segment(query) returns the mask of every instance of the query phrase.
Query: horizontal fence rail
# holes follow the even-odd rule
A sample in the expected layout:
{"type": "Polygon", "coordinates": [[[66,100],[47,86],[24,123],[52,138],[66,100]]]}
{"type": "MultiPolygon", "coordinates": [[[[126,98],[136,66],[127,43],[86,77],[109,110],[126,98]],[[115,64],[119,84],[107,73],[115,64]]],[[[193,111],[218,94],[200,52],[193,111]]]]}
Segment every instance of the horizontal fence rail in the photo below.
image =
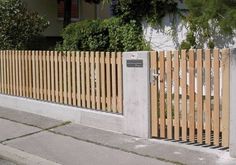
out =
{"type": "Polygon", "coordinates": [[[151,62],[150,60],[152,74],[157,72],[158,76],[151,84],[151,115],[152,137],[162,138],[193,143],[227,147],[229,146],[229,49],[225,49],[221,50],[217,49],[212,50],[208,50],[197,49],[199,50],[179,51],[169,51],[151,52],[151,62]]]}
{"type": "Polygon", "coordinates": [[[85,108],[115,113],[122,114],[123,94],[122,89],[122,53],[118,52],[75,52],[39,51],[11,51],[7,50],[5,51],[0,51],[0,93],[16,96],[20,96],[34,99],[58,103],[85,108]]]}

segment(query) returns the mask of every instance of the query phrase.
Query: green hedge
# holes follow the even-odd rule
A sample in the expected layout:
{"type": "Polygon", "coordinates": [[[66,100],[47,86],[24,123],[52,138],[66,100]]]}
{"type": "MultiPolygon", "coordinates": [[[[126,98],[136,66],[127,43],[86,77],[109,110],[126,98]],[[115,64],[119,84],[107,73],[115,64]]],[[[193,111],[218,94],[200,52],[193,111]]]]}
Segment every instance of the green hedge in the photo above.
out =
{"type": "Polygon", "coordinates": [[[141,50],[145,50],[149,49],[143,37],[142,33],[142,29],[137,25],[135,21],[128,23],[123,23],[121,19],[117,18],[111,18],[104,20],[87,20],[76,23],[71,24],[64,29],[62,35],[63,39],[63,43],[57,46],[57,50],[70,50],[93,51],[126,51],[141,50]]]}

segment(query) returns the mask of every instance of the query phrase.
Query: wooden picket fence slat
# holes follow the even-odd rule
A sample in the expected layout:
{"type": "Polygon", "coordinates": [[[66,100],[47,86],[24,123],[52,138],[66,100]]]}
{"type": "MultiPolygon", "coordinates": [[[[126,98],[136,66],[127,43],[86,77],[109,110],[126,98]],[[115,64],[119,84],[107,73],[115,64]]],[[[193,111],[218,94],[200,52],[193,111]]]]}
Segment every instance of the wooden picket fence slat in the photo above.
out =
{"type": "Polygon", "coordinates": [[[44,51],[30,51],[26,50],[22,51],[10,50],[0,50],[0,93],[16,96],[20,96],[39,100],[58,103],[73,106],[121,114],[123,113],[123,105],[122,56],[122,52],[84,52],[74,51],[70,52],[44,51]]]}
{"type": "Polygon", "coordinates": [[[152,137],[202,144],[213,145],[219,147],[229,147],[229,69],[229,49],[225,49],[221,50],[216,48],[212,50],[208,49],[171,51],[150,52],[150,70],[155,73],[159,73],[159,76],[151,82],[151,131],[152,137]]]}

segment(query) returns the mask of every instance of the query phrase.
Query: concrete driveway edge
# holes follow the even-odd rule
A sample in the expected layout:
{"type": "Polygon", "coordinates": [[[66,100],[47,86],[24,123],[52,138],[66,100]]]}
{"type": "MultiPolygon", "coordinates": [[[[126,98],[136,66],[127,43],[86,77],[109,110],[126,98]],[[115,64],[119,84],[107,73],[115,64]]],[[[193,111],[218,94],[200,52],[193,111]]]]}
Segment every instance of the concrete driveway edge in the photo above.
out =
{"type": "Polygon", "coordinates": [[[53,162],[50,161],[34,155],[18,150],[14,148],[13,148],[0,144],[0,158],[16,163],[20,165],[60,165],[60,164],[53,162]]]}

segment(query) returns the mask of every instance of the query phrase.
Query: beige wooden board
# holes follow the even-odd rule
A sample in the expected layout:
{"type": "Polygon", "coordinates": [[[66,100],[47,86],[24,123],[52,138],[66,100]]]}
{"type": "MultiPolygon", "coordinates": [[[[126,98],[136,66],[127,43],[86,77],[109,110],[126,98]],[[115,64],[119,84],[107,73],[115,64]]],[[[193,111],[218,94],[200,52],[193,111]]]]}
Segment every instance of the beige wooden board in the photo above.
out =
{"type": "Polygon", "coordinates": [[[209,145],[211,145],[211,113],[211,54],[210,49],[206,49],[208,50],[205,50],[205,80],[206,84],[205,91],[206,89],[205,102],[205,128],[205,143],[209,145]]]}
{"type": "MultiPolygon", "coordinates": [[[[29,69],[27,68],[29,68],[28,64],[29,66],[28,62],[29,64],[28,57],[28,51],[24,51],[25,57],[24,61],[25,59],[25,71],[26,83],[25,81],[26,85],[25,83],[26,87],[26,97],[29,97],[29,69]]],[[[14,74],[13,81],[15,85],[15,80],[14,79],[15,75],[14,74]]],[[[13,69],[14,71],[15,74],[15,69],[13,69]]]]}
{"type": "Polygon", "coordinates": [[[51,51],[50,58],[51,66],[50,64],[51,70],[51,76],[50,74],[51,80],[51,101],[54,102],[55,102],[55,63],[54,58],[55,60],[55,56],[54,52],[51,51]]]}
{"type": "Polygon", "coordinates": [[[44,90],[44,100],[47,100],[48,96],[47,98],[47,70],[46,55],[46,51],[43,51],[43,76],[44,84],[43,82],[44,90]]]}
{"type": "Polygon", "coordinates": [[[180,138],[180,134],[179,136],[180,130],[179,109],[179,55],[178,51],[175,51],[174,54],[174,123],[175,131],[174,129],[175,135],[174,134],[175,140],[179,140],[180,138]]]}
{"type": "Polygon", "coordinates": [[[19,62],[18,60],[19,66],[19,88],[20,94],[19,92],[20,96],[23,96],[22,85],[22,78],[23,80],[22,75],[22,71],[23,73],[22,68],[22,51],[18,51],[19,55],[19,60],[18,58],[19,62]]]}
{"type": "Polygon", "coordinates": [[[59,103],[59,97],[60,93],[59,92],[59,74],[58,69],[59,71],[58,62],[58,52],[55,52],[55,60],[54,58],[55,62],[55,102],[59,103]]]}
{"type": "Polygon", "coordinates": [[[90,80],[90,59],[89,52],[86,52],[85,55],[86,71],[85,70],[86,75],[85,73],[86,77],[86,84],[85,82],[86,88],[86,106],[87,108],[91,108],[91,99],[90,95],[91,97],[90,89],[91,85],[90,80]]]}
{"type": "Polygon", "coordinates": [[[168,51],[167,54],[167,137],[168,139],[172,139],[172,131],[173,133],[172,128],[173,125],[172,120],[172,52],[168,51]]]}
{"type": "Polygon", "coordinates": [[[36,53],[35,56],[35,64],[36,70],[35,68],[36,73],[35,71],[36,79],[36,98],[39,99],[40,95],[39,82],[40,84],[39,75],[39,52],[38,51],[34,52],[36,53]]]}
{"type": "Polygon", "coordinates": [[[0,65],[1,71],[0,69],[1,75],[1,81],[0,92],[3,93],[4,93],[4,74],[3,61],[3,54],[1,50],[0,53],[0,63],[1,67],[0,65]]]}
{"type": "Polygon", "coordinates": [[[111,57],[109,52],[106,52],[106,97],[107,111],[110,112],[111,112],[111,70],[110,65],[111,61],[111,57]]]}
{"type": "Polygon", "coordinates": [[[62,52],[59,52],[58,57],[59,72],[59,102],[62,103],[63,103],[63,59],[62,52]]]}
{"type": "MultiPolygon", "coordinates": [[[[12,81],[13,89],[13,93],[12,93],[15,97],[16,93],[16,79],[15,64],[15,51],[12,51],[12,71],[13,77],[12,81]]],[[[1,88],[0,90],[1,92],[1,88]]]]}
{"type": "Polygon", "coordinates": [[[106,109],[106,88],[105,73],[105,53],[103,52],[101,52],[101,56],[100,60],[101,66],[101,95],[102,99],[101,97],[102,106],[102,110],[105,111],[106,109]]]}
{"type": "Polygon", "coordinates": [[[77,94],[77,106],[81,107],[81,83],[82,85],[81,76],[81,65],[80,61],[81,55],[80,57],[80,52],[76,52],[76,76],[77,74],[76,78],[77,78],[76,84],[77,90],[76,88],[77,92],[76,90],[77,94]]]}
{"type": "Polygon", "coordinates": [[[32,98],[33,96],[33,83],[32,68],[32,51],[29,51],[28,53],[28,57],[29,71],[29,97],[32,98]]]}
{"type": "Polygon", "coordinates": [[[3,51],[3,62],[4,76],[4,94],[7,94],[7,75],[6,62],[6,51],[3,51]]]}
{"type": "Polygon", "coordinates": [[[9,68],[10,82],[10,95],[13,95],[13,77],[12,64],[12,51],[9,51],[9,68]]]}
{"type": "Polygon", "coordinates": [[[85,52],[81,52],[81,76],[82,90],[82,96],[81,94],[82,98],[82,107],[86,107],[86,89],[85,82],[86,84],[85,80],[86,82],[85,75],[85,52]]]}
{"type": "Polygon", "coordinates": [[[118,110],[118,114],[119,113],[121,114],[123,111],[123,76],[122,72],[123,74],[122,69],[122,54],[123,53],[119,52],[117,54],[117,66],[118,78],[117,82],[118,80],[118,108],[117,106],[118,110]]]}
{"type": "Polygon", "coordinates": [[[90,67],[91,67],[90,71],[91,77],[90,75],[91,79],[91,100],[92,106],[91,104],[92,109],[95,109],[96,107],[95,91],[95,54],[96,53],[92,52],[90,54],[90,67]]]}
{"type": "Polygon", "coordinates": [[[101,71],[100,66],[100,53],[98,52],[96,52],[95,62],[96,64],[96,106],[97,110],[101,110],[101,91],[100,93],[101,89],[101,84],[100,80],[101,78],[100,69],[101,71]]]}
{"type": "Polygon", "coordinates": [[[66,104],[68,103],[68,99],[67,86],[68,85],[67,78],[67,56],[66,52],[63,52],[62,58],[63,62],[63,89],[64,99],[63,103],[66,104]]]}
{"type": "Polygon", "coordinates": [[[229,112],[230,106],[229,108],[230,102],[230,83],[229,85],[230,79],[230,50],[228,49],[223,49],[222,52],[222,89],[222,146],[225,147],[229,147],[229,112]]]}
{"type": "Polygon", "coordinates": [[[220,97],[219,88],[220,87],[219,80],[219,49],[214,49],[213,53],[214,57],[214,104],[213,117],[214,133],[214,144],[215,146],[219,146],[219,142],[220,128],[220,123],[219,116],[220,112],[219,108],[220,104],[219,101],[220,97]]]}
{"type": "Polygon", "coordinates": [[[71,52],[67,52],[67,76],[68,90],[68,104],[71,105],[72,105],[72,97],[71,84],[72,86],[71,77],[71,52]]]}
{"type": "Polygon", "coordinates": [[[195,141],[195,57],[194,50],[189,50],[189,84],[190,82],[189,89],[189,93],[190,97],[189,102],[189,135],[190,133],[189,138],[190,142],[194,143],[195,141]]]}
{"type": "MultiPolygon", "coordinates": [[[[76,72],[75,61],[76,63],[75,56],[76,52],[73,51],[71,55],[71,62],[72,76],[72,105],[75,106],[76,106],[76,72]]],[[[80,83],[79,81],[78,83],[80,83]]]]}
{"type": "Polygon", "coordinates": [[[161,50],[159,54],[160,68],[160,101],[159,99],[160,105],[160,137],[165,139],[166,135],[165,136],[166,132],[165,128],[166,130],[165,109],[165,58],[163,50],[162,52],[161,50]]]}
{"type": "Polygon", "coordinates": [[[115,90],[117,90],[116,86],[117,88],[117,83],[116,68],[117,70],[116,65],[116,54],[117,53],[113,52],[111,54],[112,73],[112,112],[115,113],[117,112],[117,91],[115,90]]]}
{"type": "Polygon", "coordinates": [[[182,92],[181,105],[181,111],[182,109],[181,116],[182,133],[182,141],[187,141],[187,126],[188,128],[187,121],[187,69],[186,54],[186,50],[182,50],[181,53],[181,75],[182,79],[181,88],[182,92]]]}
{"type": "Polygon", "coordinates": [[[204,143],[203,142],[203,98],[202,100],[203,94],[203,83],[202,85],[203,80],[202,71],[203,67],[202,55],[203,57],[202,50],[203,49],[198,49],[197,52],[197,142],[200,144],[204,143]]]}
{"type": "Polygon", "coordinates": [[[6,54],[6,68],[7,74],[6,72],[7,78],[7,94],[10,94],[10,78],[9,65],[9,52],[7,49],[6,54]]]}
{"type": "Polygon", "coordinates": [[[51,81],[50,66],[50,58],[51,54],[50,51],[47,51],[47,56],[46,60],[47,66],[47,101],[51,101],[51,81]]]}
{"type": "Polygon", "coordinates": [[[39,72],[40,76],[39,74],[40,83],[39,81],[40,85],[39,83],[40,96],[40,100],[43,100],[43,60],[42,51],[39,51],[39,72]]]}
{"type": "MultiPolygon", "coordinates": [[[[153,77],[153,81],[151,83],[151,133],[152,137],[158,137],[158,124],[159,126],[158,119],[158,104],[157,99],[158,101],[158,94],[157,96],[158,90],[158,79],[153,77]]],[[[151,63],[150,61],[151,67],[151,71],[156,74],[157,74],[157,65],[158,61],[157,52],[154,51],[150,53],[151,57],[151,63]]]]}

